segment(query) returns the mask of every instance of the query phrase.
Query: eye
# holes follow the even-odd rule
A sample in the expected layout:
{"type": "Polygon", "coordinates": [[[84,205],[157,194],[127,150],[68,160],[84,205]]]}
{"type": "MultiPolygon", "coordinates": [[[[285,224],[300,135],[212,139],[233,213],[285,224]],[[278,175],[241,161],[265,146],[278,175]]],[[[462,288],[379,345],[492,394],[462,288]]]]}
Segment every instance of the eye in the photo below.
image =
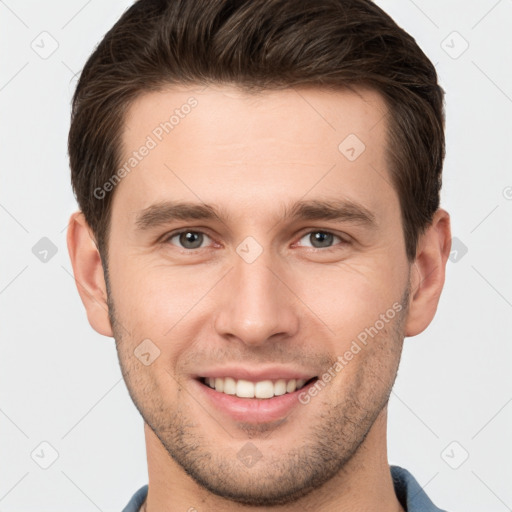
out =
{"type": "Polygon", "coordinates": [[[211,239],[206,234],[199,231],[186,230],[172,234],[166,238],[165,242],[169,242],[174,245],[178,245],[171,240],[177,239],[182,248],[191,250],[200,248],[205,240],[206,239],[211,239]]]}
{"type": "MultiPolygon", "coordinates": [[[[319,248],[330,248],[335,240],[336,239],[343,243],[348,243],[340,237],[329,232],[325,231],[317,230],[308,233],[300,239],[301,241],[306,239],[312,244],[308,247],[319,248]]],[[[304,245],[302,241],[300,245],[304,245]]],[[[307,244],[304,246],[308,246],[307,244]]]]}

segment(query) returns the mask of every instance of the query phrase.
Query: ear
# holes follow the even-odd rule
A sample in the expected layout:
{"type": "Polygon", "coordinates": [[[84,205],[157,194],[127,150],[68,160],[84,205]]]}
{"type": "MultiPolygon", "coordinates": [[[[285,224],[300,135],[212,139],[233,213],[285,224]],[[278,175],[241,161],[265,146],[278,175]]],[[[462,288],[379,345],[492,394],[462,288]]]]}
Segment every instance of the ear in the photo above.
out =
{"type": "Polygon", "coordinates": [[[108,314],[107,295],[102,263],[100,256],[92,231],[86,221],[82,212],[78,211],[71,215],[67,232],[67,244],[78,292],[85,307],[90,325],[99,333],[113,338],[113,334],[108,314]]]}
{"type": "Polygon", "coordinates": [[[405,329],[405,336],[414,336],[425,330],[432,320],[436,312],[440,296],[444,285],[446,264],[450,253],[451,241],[450,215],[443,209],[438,209],[434,215],[432,222],[418,241],[416,257],[411,268],[409,309],[405,329]]]}

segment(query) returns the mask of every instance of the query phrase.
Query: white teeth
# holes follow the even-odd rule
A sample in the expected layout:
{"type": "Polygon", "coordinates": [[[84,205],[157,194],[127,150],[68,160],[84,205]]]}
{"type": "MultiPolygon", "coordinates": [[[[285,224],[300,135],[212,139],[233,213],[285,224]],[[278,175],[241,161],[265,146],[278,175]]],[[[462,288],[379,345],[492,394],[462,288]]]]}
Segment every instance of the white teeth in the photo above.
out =
{"type": "Polygon", "coordinates": [[[287,384],[286,389],[288,393],[294,392],[296,389],[296,381],[295,379],[291,379],[287,384]]]}
{"type": "Polygon", "coordinates": [[[279,379],[274,385],[274,392],[275,396],[285,395],[286,391],[286,380],[283,379],[279,379]]]}
{"type": "MultiPolygon", "coordinates": [[[[224,381],[223,392],[227,394],[234,395],[236,394],[236,382],[233,378],[228,377],[224,379],[224,381]]],[[[215,385],[215,389],[218,391],[221,391],[219,386],[219,388],[218,389],[215,385]]]]}
{"type": "Polygon", "coordinates": [[[244,398],[253,398],[255,395],[255,387],[252,382],[240,379],[236,385],[236,396],[244,398]]]}
{"type": "Polygon", "coordinates": [[[293,379],[287,380],[283,379],[279,379],[275,381],[269,380],[260,381],[256,383],[242,379],[236,380],[230,377],[223,378],[217,377],[215,378],[207,377],[204,382],[216,391],[231,395],[235,395],[241,398],[258,398],[263,399],[283,395],[287,393],[291,393],[303,387],[306,381],[303,379],[293,379]]]}
{"type": "Polygon", "coordinates": [[[224,380],[221,378],[215,378],[215,389],[221,392],[223,392],[224,388],[224,380]]]}
{"type": "Polygon", "coordinates": [[[255,396],[258,398],[272,398],[274,395],[274,384],[269,379],[264,381],[260,381],[255,384],[255,396]]]}

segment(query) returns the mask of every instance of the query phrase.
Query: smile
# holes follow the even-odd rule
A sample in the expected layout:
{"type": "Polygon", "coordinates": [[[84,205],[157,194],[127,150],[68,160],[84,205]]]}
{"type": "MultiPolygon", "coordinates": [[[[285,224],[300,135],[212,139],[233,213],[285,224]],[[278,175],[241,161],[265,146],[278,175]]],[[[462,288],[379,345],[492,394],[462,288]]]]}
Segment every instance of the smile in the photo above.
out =
{"type": "Polygon", "coordinates": [[[312,381],[316,379],[316,376],[307,381],[303,379],[287,379],[265,380],[254,382],[242,379],[235,379],[231,377],[208,377],[204,377],[199,380],[204,384],[217,391],[229,395],[234,395],[240,398],[250,398],[267,399],[291,393],[301,389],[312,381]]]}

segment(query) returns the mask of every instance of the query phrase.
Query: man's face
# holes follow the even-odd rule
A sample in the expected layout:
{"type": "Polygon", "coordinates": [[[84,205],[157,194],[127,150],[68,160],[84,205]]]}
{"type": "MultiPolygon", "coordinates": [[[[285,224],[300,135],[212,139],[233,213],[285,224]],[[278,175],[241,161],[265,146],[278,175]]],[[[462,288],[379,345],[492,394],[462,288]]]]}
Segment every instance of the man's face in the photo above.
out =
{"type": "Polygon", "coordinates": [[[392,186],[386,162],[386,108],[379,94],[368,90],[331,92],[312,88],[267,91],[257,96],[244,94],[231,87],[211,87],[203,90],[182,88],[143,95],[130,108],[125,125],[123,163],[143,145],[151,146],[146,156],[117,185],[113,199],[109,248],[110,315],[121,366],[130,393],[142,416],[173,460],[209,491],[242,503],[268,505],[295,500],[330,479],[352,458],[378,418],[382,417],[397,370],[403,339],[409,276],[398,196],[392,186]],[[213,208],[217,215],[177,215],[170,203],[213,208]],[[310,382],[303,389],[282,395],[294,376],[310,382]],[[272,398],[249,398],[232,395],[233,387],[241,395],[255,390],[280,395],[272,398]],[[168,134],[158,128],[177,108],[181,114],[168,134]],[[215,376],[228,393],[212,389],[202,378],[215,376]],[[328,215],[324,202],[339,210],[339,215],[328,215]],[[198,102],[191,108],[181,108],[191,96],[198,102]],[[274,385],[253,383],[271,380],[274,385]]]}

